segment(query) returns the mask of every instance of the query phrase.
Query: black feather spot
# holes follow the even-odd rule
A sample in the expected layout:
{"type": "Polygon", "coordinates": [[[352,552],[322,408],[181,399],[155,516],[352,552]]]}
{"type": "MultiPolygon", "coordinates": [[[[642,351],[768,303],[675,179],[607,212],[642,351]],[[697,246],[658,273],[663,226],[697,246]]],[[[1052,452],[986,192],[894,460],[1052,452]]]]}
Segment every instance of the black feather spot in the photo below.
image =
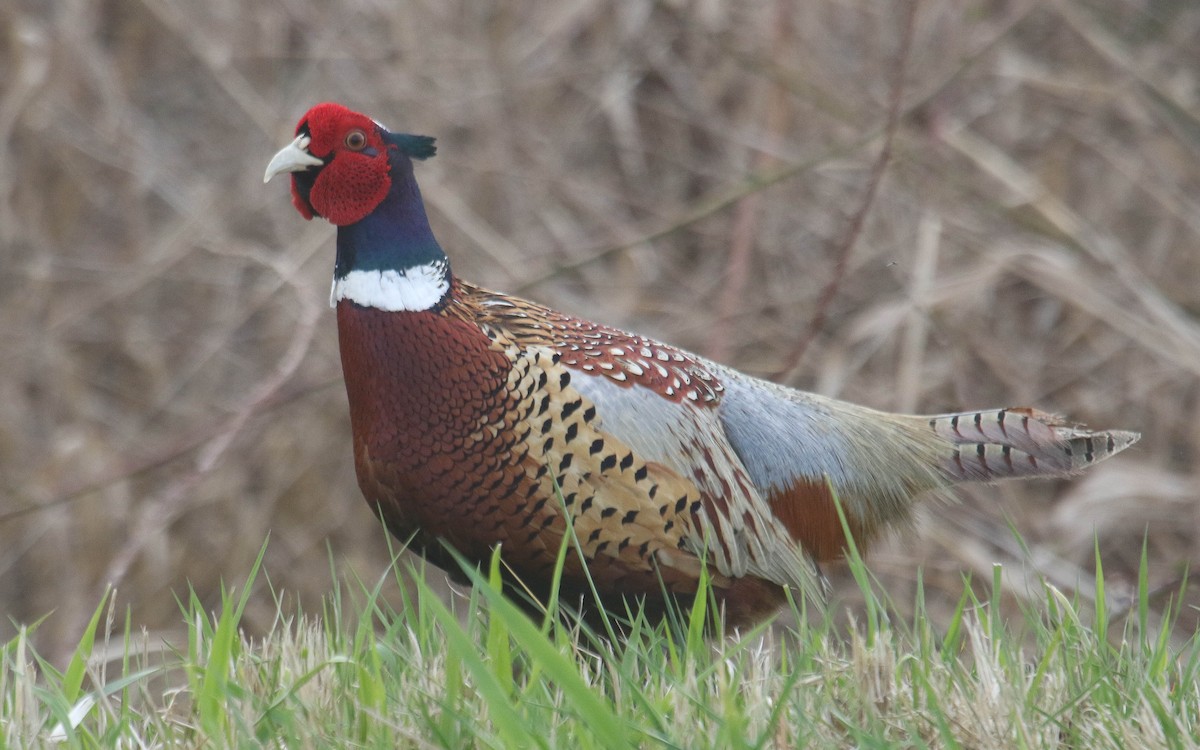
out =
{"type": "Polygon", "coordinates": [[[598,438],[593,441],[589,448],[589,455],[594,455],[600,452],[604,449],[605,442],[602,438],[598,438]]]}
{"type": "Polygon", "coordinates": [[[564,371],[560,375],[560,384],[559,382],[560,389],[565,389],[568,385],[570,381],[570,374],[564,371]]]}
{"type": "Polygon", "coordinates": [[[570,424],[565,432],[565,437],[568,442],[573,441],[577,437],[578,433],[578,425],[575,423],[570,424]]]}
{"type": "Polygon", "coordinates": [[[605,508],[601,511],[600,516],[602,519],[606,519],[616,514],[618,509],[612,506],[605,508]]]}
{"type": "Polygon", "coordinates": [[[582,399],[578,399],[563,406],[562,415],[563,420],[569,417],[582,406],[582,399]]]}
{"type": "Polygon", "coordinates": [[[573,459],[573,453],[566,453],[560,462],[559,467],[559,471],[564,471],[571,466],[573,459]]]}
{"type": "Polygon", "coordinates": [[[616,466],[616,455],[610,454],[603,459],[600,465],[601,472],[605,472],[610,470],[616,466]]]}
{"type": "Polygon", "coordinates": [[[635,471],[634,475],[635,481],[640,482],[646,479],[648,475],[648,470],[647,466],[643,464],[635,471]]]}
{"type": "Polygon", "coordinates": [[[675,513],[677,514],[682,513],[687,506],[687,496],[682,496],[676,501],[675,508],[675,513]]]}
{"type": "Polygon", "coordinates": [[[594,406],[590,406],[583,412],[583,420],[589,423],[595,419],[596,414],[596,410],[594,406]]]}
{"type": "Polygon", "coordinates": [[[542,416],[548,409],[550,405],[550,395],[544,395],[540,403],[537,416],[542,416]]]}
{"type": "Polygon", "coordinates": [[[633,523],[636,519],[640,511],[635,510],[631,510],[626,512],[622,519],[621,524],[628,524],[633,523]]]}
{"type": "Polygon", "coordinates": [[[599,537],[601,533],[601,529],[597,528],[592,531],[587,540],[588,542],[592,542],[596,541],[599,537]]]}
{"type": "Polygon", "coordinates": [[[588,496],[583,502],[580,507],[579,512],[582,514],[587,512],[591,507],[594,503],[594,496],[588,496]]]}
{"type": "Polygon", "coordinates": [[[627,470],[632,466],[633,462],[633,457],[632,453],[627,453],[625,457],[621,459],[620,466],[621,470],[627,470]]]}
{"type": "Polygon", "coordinates": [[[600,554],[604,552],[609,545],[611,541],[606,540],[599,543],[594,550],[594,554],[600,554]]]}

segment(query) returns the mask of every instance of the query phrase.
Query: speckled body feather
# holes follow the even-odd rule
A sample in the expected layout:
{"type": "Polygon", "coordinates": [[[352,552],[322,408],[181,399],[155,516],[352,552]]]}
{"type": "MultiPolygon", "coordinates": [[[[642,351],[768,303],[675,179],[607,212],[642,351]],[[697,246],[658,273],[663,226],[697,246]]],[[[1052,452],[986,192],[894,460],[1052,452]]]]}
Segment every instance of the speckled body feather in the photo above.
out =
{"type": "Polygon", "coordinates": [[[293,172],[293,198],[305,216],[334,211],[340,220],[334,296],[360,488],[395,534],[453,573],[445,543],[476,563],[487,560],[498,545],[507,566],[535,593],[544,593],[569,523],[583,554],[568,556],[563,584],[568,597],[585,593],[584,564],[606,605],[633,596],[656,608],[667,594],[689,598],[705,567],[730,622],[758,620],[782,603],[787,588],[810,596],[821,592],[816,563],[842,556],[845,540],[834,497],[844,508],[849,528],[860,546],[909,517],[914,497],[958,482],[1070,474],[1124,449],[1138,438],[1133,432],[1088,432],[1031,409],[1003,409],[926,417],[889,414],[758,380],[656,341],[485,290],[455,278],[427,226],[410,159],[433,155],[431,141],[390,134],[376,123],[335,105],[318,105],[301,121],[295,142],[275,157],[267,173],[293,172]],[[387,177],[385,196],[375,182],[387,177]],[[308,150],[319,139],[324,151],[308,150]]]}

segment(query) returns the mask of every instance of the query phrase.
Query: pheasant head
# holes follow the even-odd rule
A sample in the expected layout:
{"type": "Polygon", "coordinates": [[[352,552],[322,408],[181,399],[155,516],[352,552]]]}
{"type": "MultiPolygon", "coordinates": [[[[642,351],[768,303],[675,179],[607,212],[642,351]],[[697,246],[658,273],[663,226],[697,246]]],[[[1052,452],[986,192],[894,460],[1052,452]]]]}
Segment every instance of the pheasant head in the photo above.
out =
{"type": "Polygon", "coordinates": [[[308,220],[318,215],[339,227],[331,304],[347,298],[361,305],[389,311],[430,309],[443,301],[451,283],[447,257],[433,236],[413,172],[412,161],[430,158],[437,151],[432,137],[390,132],[378,122],[336,103],[322,103],[311,108],[298,122],[294,139],[271,159],[263,181],[285,172],[290,173],[293,205],[308,220]]]}

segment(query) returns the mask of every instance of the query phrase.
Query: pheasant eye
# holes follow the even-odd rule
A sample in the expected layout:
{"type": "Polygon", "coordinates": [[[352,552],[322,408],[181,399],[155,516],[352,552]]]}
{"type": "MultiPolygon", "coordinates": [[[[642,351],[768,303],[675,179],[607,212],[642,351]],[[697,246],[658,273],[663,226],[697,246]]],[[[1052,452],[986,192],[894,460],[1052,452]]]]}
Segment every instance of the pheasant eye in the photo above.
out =
{"type": "Polygon", "coordinates": [[[359,151],[365,148],[367,140],[364,132],[356,129],[349,132],[346,136],[344,141],[347,148],[354,151],[359,151]]]}

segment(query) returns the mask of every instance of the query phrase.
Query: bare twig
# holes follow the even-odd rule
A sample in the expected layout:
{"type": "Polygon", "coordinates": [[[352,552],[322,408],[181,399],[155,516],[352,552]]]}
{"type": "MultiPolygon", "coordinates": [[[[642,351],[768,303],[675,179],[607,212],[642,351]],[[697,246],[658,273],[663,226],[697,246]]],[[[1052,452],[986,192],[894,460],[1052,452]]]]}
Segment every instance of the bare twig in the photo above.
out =
{"type": "MultiPolygon", "coordinates": [[[[738,184],[694,201],[694,208],[682,216],[673,218],[663,225],[621,242],[603,245],[581,253],[573,259],[527,273],[515,281],[512,291],[522,292],[561,275],[573,272],[637,247],[649,245],[690,227],[736,204],[748,196],[810,172],[821,165],[857,154],[880,138],[886,128],[886,124],[847,143],[833,146],[811,158],[777,167],[762,173],[750,173],[738,184]]],[[[917,96],[908,101],[900,113],[901,118],[922,108],[938,97],[978,61],[989,54],[1037,7],[1038,3],[1029,3],[1015,10],[994,34],[961,60],[948,74],[930,84],[917,96]]]]}
{"type": "Polygon", "coordinates": [[[188,509],[191,492],[220,462],[250,419],[275,397],[293,375],[311,346],[321,308],[301,293],[300,314],[295,335],[273,372],[261,381],[232,415],[225,422],[221,430],[200,446],[194,468],[164,489],[155,499],[142,505],[127,541],[109,563],[103,580],[118,586],[131,565],[148,543],[188,509]]]}
{"type": "MultiPolygon", "coordinates": [[[[709,337],[707,355],[721,362],[727,358],[730,345],[732,322],[741,307],[757,233],[757,220],[762,191],[755,191],[737,203],[732,226],[730,248],[726,263],[716,314],[709,337]]],[[[774,142],[784,137],[790,119],[787,90],[776,80],[767,85],[766,134],[774,142]]],[[[776,2],[774,32],[771,43],[772,59],[783,59],[792,40],[792,3],[788,0],[776,2]]],[[[759,151],[755,160],[755,172],[765,172],[772,168],[776,160],[769,152],[759,151]]]]}
{"type": "Polygon", "coordinates": [[[969,159],[981,170],[1005,186],[1020,203],[1035,212],[1052,231],[1047,233],[1054,239],[1062,240],[1098,265],[1111,268],[1113,278],[1118,279],[1155,323],[1157,340],[1164,341],[1170,339],[1179,356],[1190,362],[1200,362],[1200,327],[1191,315],[1166,296],[1161,288],[1142,270],[1130,251],[1117,237],[1102,231],[1087,221],[1045,186],[1034,173],[1026,169],[995,145],[959,123],[943,131],[943,140],[969,159]]]}
{"type": "Polygon", "coordinates": [[[919,382],[924,363],[924,355],[928,332],[928,314],[929,294],[935,276],[942,223],[940,217],[932,212],[926,212],[922,217],[919,227],[909,293],[911,308],[907,325],[905,329],[896,381],[896,408],[901,411],[912,412],[916,410],[920,394],[919,382]]]}
{"type": "MultiPolygon", "coordinates": [[[[187,457],[204,446],[212,443],[217,437],[228,429],[228,420],[223,420],[194,431],[154,451],[144,459],[121,461],[112,469],[97,476],[75,481],[65,487],[51,491],[45,501],[27,501],[23,506],[0,514],[0,526],[30,515],[54,510],[124,482],[137,478],[187,457]]],[[[249,416],[259,416],[269,413],[331,387],[342,385],[339,377],[317,382],[281,389],[270,397],[256,403],[256,411],[249,416]]]]}
{"type": "Polygon", "coordinates": [[[883,175],[890,161],[894,136],[900,119],[904,80],[907,69],[919,0],[913,0],[908,4],[903,33],[893,71],[886,124],[884,130],[882,147],[868,179],[867,188],[859,207],[851,219],[847,232],[838,247],[832,276],[823,289],[806,333],[787,355],[772,376],[774,380],[785,381],[801,362],[806,352],[823,327],[829,310],[847,270],[851,253],[865,223],[865,219],[872,206],[883,175]]]}

